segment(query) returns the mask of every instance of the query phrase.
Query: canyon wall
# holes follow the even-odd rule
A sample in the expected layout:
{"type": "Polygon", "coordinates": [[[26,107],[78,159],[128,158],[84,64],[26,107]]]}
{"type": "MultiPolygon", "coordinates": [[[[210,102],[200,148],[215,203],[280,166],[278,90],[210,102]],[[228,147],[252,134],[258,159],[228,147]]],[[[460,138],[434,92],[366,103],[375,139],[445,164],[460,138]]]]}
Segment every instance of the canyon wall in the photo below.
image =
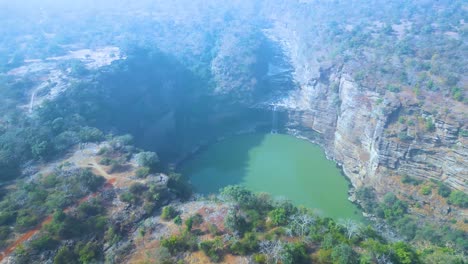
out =
{"type": "MultiPolygon", "coordinates": [[[[394,175],[407,176],[443,181],[453,188],[466,191],[468,178],[467,169],[468,152],[466,137],[458,135],[466,123],[466,117],[462,114],[435,114],[427,111],[425,107],[418,104],[412,97],[405,93],[400,94],[388,92],[383,94],[359,85],[353,78],[345,65],[314,68],[301,65],[299,69],[311,68],[310,78],[305,84],[300,81],[309,78],[296,79],[299,87],[278,103],[289,115],[288,129],[290,133],[310,139],[322,145],[329,156],[340,164],[354,186],[371,185],[383,191],[387,191],[384,178],[394,175]],[[403,125],[398,121],[400,115],[418,120],[413,126],[403,125]],[[434,127],[430,132],[425,128],[423,123],[428,120],[434,123],[434,127]]],[[[301,70],[303,75],[308,75],[301,70]]],[[[466,110],[465,106],[460,107],[466,110]]]]}

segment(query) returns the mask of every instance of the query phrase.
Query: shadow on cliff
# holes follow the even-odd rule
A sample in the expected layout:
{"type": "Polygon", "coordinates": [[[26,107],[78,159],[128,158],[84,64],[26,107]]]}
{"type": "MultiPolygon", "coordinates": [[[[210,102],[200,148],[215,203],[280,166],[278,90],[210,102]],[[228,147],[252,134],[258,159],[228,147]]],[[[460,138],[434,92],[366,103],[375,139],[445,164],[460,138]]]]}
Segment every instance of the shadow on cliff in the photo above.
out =
{"type": "Polygon", "coordinates": [[[219,96],[212,93],[212,80],[205,74],[192,71],[173,57],[169,55],[156,50],[134,49],[126,60],[116,64],[108,71],[100,74],[96,81],[98,93],[95,98],[97,110],[87,118],[93,119],[93,125],[107,131],[112,131],[116,134],[128,133],[134,136],[136,146],[158,152],[162,161],[166,163],[176,163],[188,153],[193,152],[196,148],[210,143],[222,136],[227,136],[240,131],[257,130],[262,127],[269,128],[271,115],[268,109],[252,108],[242,102],[234,100],[227,95],[219,96]]]}

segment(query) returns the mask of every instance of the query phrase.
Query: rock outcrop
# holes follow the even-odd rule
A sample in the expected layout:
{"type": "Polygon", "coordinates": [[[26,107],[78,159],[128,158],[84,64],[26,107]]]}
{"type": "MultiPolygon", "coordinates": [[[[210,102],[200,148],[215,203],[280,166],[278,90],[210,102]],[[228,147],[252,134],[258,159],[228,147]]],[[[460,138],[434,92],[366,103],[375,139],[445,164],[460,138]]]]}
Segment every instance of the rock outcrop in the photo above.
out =
{"type": "Polygon", "coordinates": [[[342,165],[344,171],[354,186],[371,185],[379,189],[386,189],[382,184],[382,179],[391,175],[405,175],[442,181],[454,188],[467,191],[467,155],[466,138],[459,136],[459,131],[463,129],[464,121],[451,118],[443,119],[430,113],[425,112],[424,108],[404,100],[403,95],[392,93],[380,94],[370,89],[362,87],[354,80],[344,67],[335,67],[327,69],[320,69],[321,75],[310,84],[301,84],[278,104],[289,114],[288,128],[291,132],[308,138],[322,145],[326,151],[328,156],[342,165]],[[427,131],[423,125],[416,124],[412,127],[402,125],[397,122],[398,117],[406,114],[423,123],[427,120],[432,120],[434,127],[432,131],[427,131]],[[317,132],[312,134],[310,130],[317,132]]]}

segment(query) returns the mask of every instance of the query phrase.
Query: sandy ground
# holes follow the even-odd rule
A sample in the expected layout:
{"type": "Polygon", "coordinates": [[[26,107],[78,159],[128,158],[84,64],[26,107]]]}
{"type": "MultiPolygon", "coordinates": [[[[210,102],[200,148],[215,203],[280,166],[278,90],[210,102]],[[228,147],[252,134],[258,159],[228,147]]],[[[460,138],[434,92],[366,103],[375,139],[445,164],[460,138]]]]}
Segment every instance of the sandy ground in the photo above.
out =
{"type": "Polygon", "coordinates": [[[6,74],[20,79],[27,78],[35,80],[35,84],[29,89],[30,99],[28,103],[18,107],[25,109],[31,113],[35,107],[41,104],[46,100],[52,100],[69,88],[74,78],[70,76],[71,69],[59,69],[58,65],[64,61],[77,60],[82,61],[87,69],[94,70],[112,64],[114,61],[126,59],[118,47],[106,46],[95,50],[87,49],[83,49],[71,51],[66,56],[50,57],[43,60],[37,59],[24,60],[25,64],[17,68],[11,70],[6,74]]]}

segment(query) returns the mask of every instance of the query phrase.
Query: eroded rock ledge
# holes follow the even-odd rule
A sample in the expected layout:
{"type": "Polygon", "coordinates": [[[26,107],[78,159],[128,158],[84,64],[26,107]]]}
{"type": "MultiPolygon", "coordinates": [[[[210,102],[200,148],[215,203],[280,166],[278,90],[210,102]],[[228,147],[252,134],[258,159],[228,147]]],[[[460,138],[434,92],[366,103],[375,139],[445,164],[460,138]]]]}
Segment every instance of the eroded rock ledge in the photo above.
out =
{"type": "Polygon", "coordinates": [[[325,70],[321,69],[321,74],[319,78],[295,90],[279,104],[288,112],[289,120],[287,126],[290,131],[315,141],[323,146],[329,156],[342,165],[344,171],[354,186],[371,185],[377,189],[386,190],[384,178],[394,175],[405,175],[442,181],[455,189],[467,191],[467,164],[468,150],[466,146],[467,140],[458,134],[466,122],[464,115],[436,115],[427,111],[419,105],[416,99],[405,93],[396,94],[392,93],[380,94],[370,89],[361,87],[353,79],[344,67],[332,67],[325,70]],[[416,119],[416,124],[412,126],[403,125],[398,122],[398,116],[409,116],[416,119]],[[432,131],[427,131],[420,123],[430,119],[436,125],[432,131]]]}

